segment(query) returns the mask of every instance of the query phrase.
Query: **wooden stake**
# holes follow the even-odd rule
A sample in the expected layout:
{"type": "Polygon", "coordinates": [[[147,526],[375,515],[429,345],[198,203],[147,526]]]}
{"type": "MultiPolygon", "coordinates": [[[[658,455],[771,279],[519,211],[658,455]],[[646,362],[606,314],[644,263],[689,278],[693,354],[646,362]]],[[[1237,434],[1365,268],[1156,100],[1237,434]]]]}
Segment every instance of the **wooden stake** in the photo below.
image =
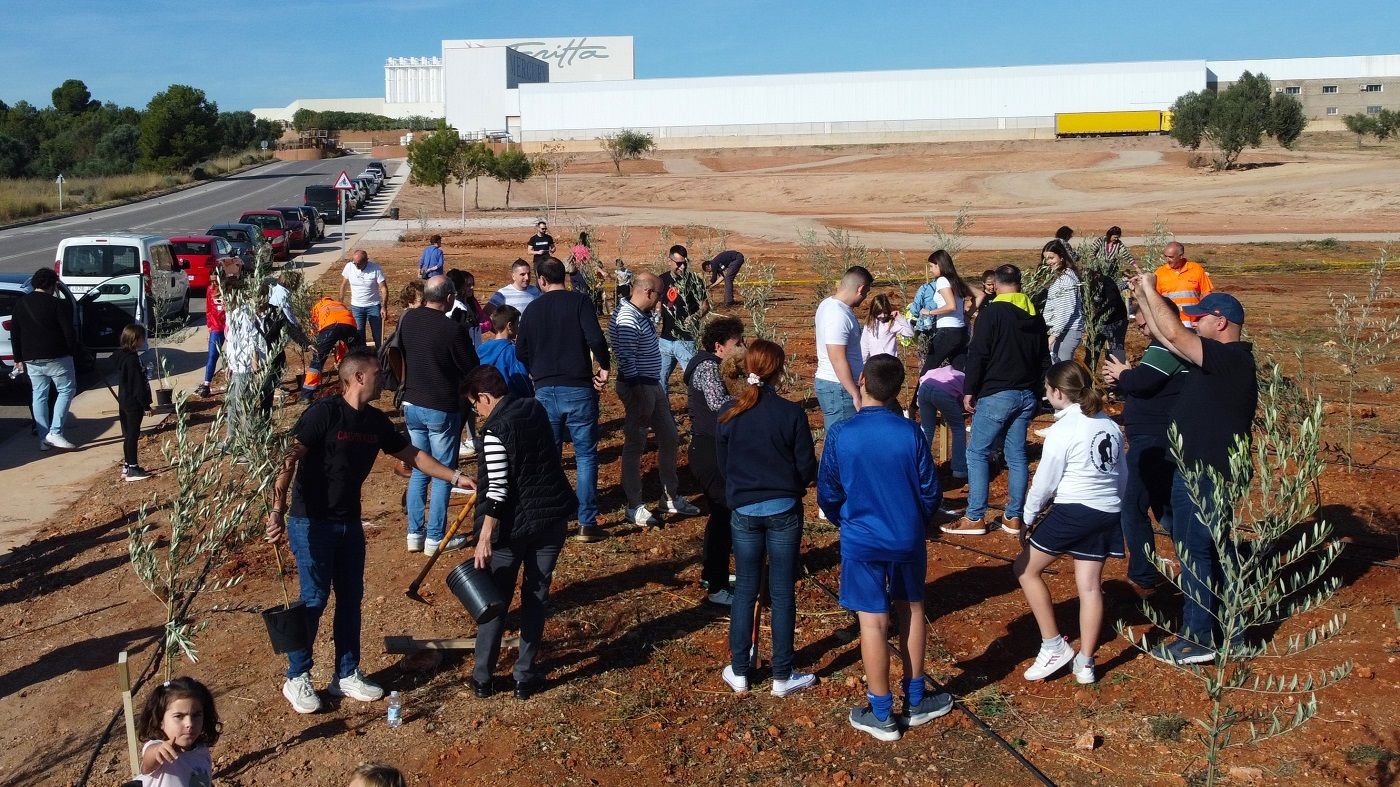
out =
{"type": "Polygon", "coordinates": [[[122,651],[119,655],[117,663],[118,679],[118,684],[121,695],[125,724],[130,768],[133,780],[140,777],[140,749],[135,727],[133,698],[131,687],[131,677],[127,651],[122,651]]]}

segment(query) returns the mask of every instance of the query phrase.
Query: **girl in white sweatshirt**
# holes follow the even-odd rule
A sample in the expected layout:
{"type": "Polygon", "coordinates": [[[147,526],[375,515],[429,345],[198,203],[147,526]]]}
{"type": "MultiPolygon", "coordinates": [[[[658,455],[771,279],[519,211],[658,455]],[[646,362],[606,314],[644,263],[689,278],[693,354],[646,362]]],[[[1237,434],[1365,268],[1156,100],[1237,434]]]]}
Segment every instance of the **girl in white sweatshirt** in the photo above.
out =
{"type": "Polygon", "coordinates": [[[1120,429],[1102,410],[1101,396],[1094,390],[1090,373],[1077,361],[1063,361],[1052,366],[1046,376],[1046,396],[1055,411],[1055,423],[1045,431],[1044,448],[1026,501],[1027,526],[1038,518],[1013,568],[1038,625],[1042,641],[1039,655],[1023,675],[1028,680],[1043,680],[1071,663],[1079,684],[1095,683],[1094,657],[1103,619],[1102,568],[1107,557],[1124,557],[1119,513],[1126,479],[1123,464],[1123,438],[1120,429]],[[1057,557],[1067,554],[1073,559],[1080,604],[1080,646],[1077,653],[1060,634],[1055,621],[1050,592],[1041,574],[1057,557]],[[1053,499],[1054,507],[1043,518],[1038,515],[1053,499]]]}

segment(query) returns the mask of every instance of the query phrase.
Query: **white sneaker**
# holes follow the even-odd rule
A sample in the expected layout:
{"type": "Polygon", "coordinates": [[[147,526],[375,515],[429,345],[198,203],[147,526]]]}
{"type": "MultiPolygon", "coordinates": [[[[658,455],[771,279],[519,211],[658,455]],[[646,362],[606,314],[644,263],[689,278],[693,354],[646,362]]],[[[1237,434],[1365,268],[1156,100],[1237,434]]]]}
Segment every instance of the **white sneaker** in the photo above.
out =
{"type": "Polygon", "coordinates": [[[819,519],[825,521],[829,521],[827,516],[824,511],[819,506],[818,511],[818,515],[819,519]]]}
{"type": "Polygon", "coordinates": [[[733,670],[731,664],[723,669],[722,676],[724,681],[734,692],[738,693],[747,692],[749,689],[749,682],[747,677],[737,675],[733,670]]]}
{"type": "Polygon", "coordinates": [[[356,670],[350,675],[333,682],[328,686],[328,692],[334,696],[343,696],[365,702],[376,701],[383,698],[384,692],[381,687],[364,679],[360,671],[356,670]]]}
{"type": "Polygon", "coordinates": [[[312,684],[309,673],[303,673],[293,678],[287,679],[283,684],[282,693],[297,713],[304,714],[310,714],[322,710],[322,704],[312,684]]]}
{"type": "Polygon", "coordinates": [[[408,534],[406,540],[407,551],[411,553],[424,552],[425,536],[422,534],[408,534]]]}
{"type": "Polygon", "coordinates": [[[660,527],[662,523],[659,518],[644,505],[633,508],[628,508],[626,514],[627,521],[634,524],[650,527],[660,527]]]}
{"type": "Polygon", "coordinates": [[[787,680],[774,679],[771,690],[771,694],[776,697],[785,697],[815,684],[817,680],[814,674],[793,671],[787,680]]]}
{"type": "Polygon", "coordinates": [[[1092,660],[1081,663],[1077,656],[1072,671],[1073,675],[1079,684],[1087,685],[1095,683],[1097,679],[1095,665],[1092,660]]]}
{"type": "Polygon", "coordinates": [[[666,501],[663,507],[666,512],[686,516],[697,516],[701,514],[701,510],[680,496],[666,501]]]}
{"type": "Polygon", "coordinates": [[[730,590],[722,588],[713,593],[709,594],[707,598],[710,603],[723,606],[730,606],[734,597],[730,590]]]}
{"type": "Polygon", "coordinates": [[[1037,681],[1045,679],[1073,661],[1075,651],[1069,644],[1065,638],[1061,637],[1058,641],[1058,645],[1047,648],[1042,646],[1033,664],[1024,673],[1024,678],[1029,681],[1037,681]]]}
{"type": "Polygon", "coordinates": [[[74,450],[77,446],[62,436],[51,433],[44,437],[44,442],[51,446],[66,450],[74,450]]]}

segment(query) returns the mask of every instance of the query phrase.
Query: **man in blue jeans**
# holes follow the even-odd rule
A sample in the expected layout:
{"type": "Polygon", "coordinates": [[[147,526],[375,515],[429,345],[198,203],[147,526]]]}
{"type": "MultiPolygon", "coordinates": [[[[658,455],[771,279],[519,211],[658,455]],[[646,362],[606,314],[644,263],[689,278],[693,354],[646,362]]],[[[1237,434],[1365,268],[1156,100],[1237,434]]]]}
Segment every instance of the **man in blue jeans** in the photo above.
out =
{"type": "MultiPolygon", "coordinates": [[[[406,427],[413,445],[420,450],[428,451],[437,462],[452,467],[456,467],[461,437],[461,386],[468,373],[480,364],[468,327],[445,315],[455,301],[455,289],[446,276],[436,276],[426,281],[422,306],[408,310],[401,316],[396,331],[402,348],[405,376],[402,386],[403,407],[406,427]]],[[[431,498],[425,512],[425,499],[428,495],[429,477],[416,469],[411,474],[407,492],[408,523],[407,550],[432,555],[440,548],[449,550],[459,548],[467,541],[464,533],[444,543],[449,493],[448,485],[440,481],[432,482],[431,498]]]]}
{"type": "Polygon", "coordinates": [[[321,710],[321,702],[310,680],[315,637],[332,590],[337,598],[333,624],[336,664],[328,693],[367,702],[382,699],[383,689],[364,678],[360,670],[361,603],[364,591],[365,541],[361,521],[361,490],[380,450],[427,474],[462,488],[475,488],[475,482],[413,447],[384,414],[370,405],[380,395],[377,358],[367,350],[356,350],[347,355],[339,366],[343,395],[319,399],[304,411],[292,430],[292,448],[274,484],[271,509],[266,526],[266,539],[275,544],[288,541],[297,565],[301,602],[306,609],[310,647],[288,653],[289,666],[281,692],[296,712],[306,714],[321,710]]]}
{"type": "Polygon", "coordinates": [[[679,367],[683,374],[696,352],[696,340],[705,315],[710,311],[707,289],[701,276],[688,270],[688,252],[685,246],[673,245],[668,252],[672,270],[660,275],[661,297],[657,310],[660,318],[659,343],[661,358],[660,386],[664,397],[668,389],[668,379],[674,367],[679,367]]]}
{"type": "Polygon", "coordinates": [[[1165,299],[1157,292],[1155,274],[1148,272],[1136,275],[1131,283],[1153,337],[1190,367],[1171,413],[1173,426],[1180,435],[1182,447],[1171,488],[1171,534],[1182,563],[1180,585],[1184,596],[1180,637],[1158,645],[1150,654],[1159,660],[1177,664],[1197,664],[1215,661],[1224,624],[1230,624],[1232,645],[1246,633],[1220,617],[1220,597],[1225,594],[1226,573],[1222,569],[1218,542],[1229,538],[1233,522],[1232,500],[1227,499],[1222,510],[1211,503],[1218,482],[1244,481],[1232,476],[1230,456],[1240,441],[1247,452],[1258,401],[1256,366],[1251,344],[1240,340],[1245,311],[1236,297],[1217,291],[1181,308],[1181,313],[1196,320],[1194,332],[1175,318],[1165,299]]]}
{"type": "Polygon", "coordinates": [[[827,429],[855,414],[861,403],[857,382],[861,375],[863,364],[861,353],[861,323],[853,311],[866,299],[874,278],[864,266],[853,266],[845,272],[835,292],[820,303],[816,312],[815,325],[817,364],[814,389],[827,429]]]}
{"type": "Polygon", "coordinates": [[[989,455],[1000,440],[1008,467],[1008,501],[1000,521],[1001,530],[1018,536],[1022,530],[1029,475],[1026,448],[1027,430],[1039,404],[1039,395],[1050,359],[1046,349],[1047,327],[1028,297],[1020,292],[1021,274],[1016,265],[1001,265],[995,272],[995,297],[982,308],[967,353],[963,402],[965,410],[973,415],[970,440],[967,449],[968,487],[967,509],[958,521],[939,527],[945,533],[961,535],[986,535],[992,526],[986,516],[990,478],[989,455]]]}
{"type": "Polygon", "coordinates": [[[369,259],[367,253],[358,249],[342,270],[342,279],[338,300],[343,303],[349,303],[359,334],[361,344],[366,343],[366,327],[369,327],[376,349],[382,346],[382,325],[388,318],[388,303],[389,297],[387,280],[381,267],[369,259]],[[345,300],[347,286],[350,292],[350,301],[345,300]]]}
{"type": "Polygon", "coordinates": [[[41,451],[51,448],[72,449],[77,447],[63,436],[64,423],[77,388],[74,357],[80,348],[71,302],[54,296],[59,276],[50,268],[39,268],[30,279],[32,291],[16,301],[10,331],[16,370],[29,375],[31,384],[33,417],[38,428],[41,451]],[[50,382],[58,394],[50,419],[49,408],[50,382]]]}
{"type": "Polygon", "coordinates": [[[590,299],[584,292],[564,288],[565,268],[560,260],[548,256],[537,265],[543,291],[520,321],[515,346],[517,358],[526,366],[535,385],[535,396],[549,416],[557,445],[561,450],[566,434],[574,446],[579,529],[576,539],[591,542],[603,538],[597,519],[597,442],[600,392],[608,379],[610,360],[608,348],[590,299]]]}

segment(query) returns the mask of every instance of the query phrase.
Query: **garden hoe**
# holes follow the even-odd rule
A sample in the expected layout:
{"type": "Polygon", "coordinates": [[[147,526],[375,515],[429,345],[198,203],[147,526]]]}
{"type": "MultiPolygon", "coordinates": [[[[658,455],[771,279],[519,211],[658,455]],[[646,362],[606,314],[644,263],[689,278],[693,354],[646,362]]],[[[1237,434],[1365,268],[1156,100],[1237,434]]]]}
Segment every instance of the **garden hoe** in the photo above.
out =
{"type": "Polygon", "coordinates": [[[431,556],[407,589],[406,596],[410,599],[426,604],[432,603],[419,594],[420,586],[435,564],[436,560],[446,551],[443,547],[455,536],[462,522],[471,517],[474,510],[476,495],[473,493],[458,515],[451,523],[443,539],[439,549],[431,556]]]}

